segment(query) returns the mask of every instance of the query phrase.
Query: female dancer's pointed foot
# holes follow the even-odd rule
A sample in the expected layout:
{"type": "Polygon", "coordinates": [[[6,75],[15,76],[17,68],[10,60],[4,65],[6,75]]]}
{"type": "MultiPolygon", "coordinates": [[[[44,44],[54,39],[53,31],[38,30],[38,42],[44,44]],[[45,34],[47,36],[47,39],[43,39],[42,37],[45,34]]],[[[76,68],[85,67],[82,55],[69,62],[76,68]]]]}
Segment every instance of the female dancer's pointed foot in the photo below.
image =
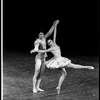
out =
{"type": "Polygon", "coordinates": [[[31,90],[34,92],[32,93],[37,93],[37,90],[35,89],[31,90]]]}
{"type": "Polygon", "coordinates": [[[55,89],[57,90],[57,94],[60,94],[60,88],[58,87],[55,89]]]}
{"type": "Polygon", "coordinates": [[[94,69],[94,67],[92,66],[87,66],[88,69],[94,69]]]}
{"type": "Polygon", "coordinates": [[[43,89],[39,88],[37,88],[37,91],[41,91],[39,92],[45,91],[43,89]]]}

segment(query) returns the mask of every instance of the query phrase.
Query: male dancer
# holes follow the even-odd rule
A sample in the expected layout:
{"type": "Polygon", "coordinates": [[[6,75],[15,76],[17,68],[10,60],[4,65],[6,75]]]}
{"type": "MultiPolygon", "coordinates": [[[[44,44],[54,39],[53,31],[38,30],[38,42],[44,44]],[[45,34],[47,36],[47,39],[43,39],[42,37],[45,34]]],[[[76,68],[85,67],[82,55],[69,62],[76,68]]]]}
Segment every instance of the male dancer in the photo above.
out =
{"type": "MultiPolygon", "coordinates": [[[[33,92],[36,93],[39,91],[45,91],[38,86],[40,86],[41,78],[42,75],[44,71],[45,67],[45,57],[47,56],[46,53],[42,53],[38,52],[37,56],[36,54],[35,63],[36,61],[35,66],[35,72],[33,78],[33,92]]],[[[35,52],[41,50],[46,50],[46,40],[52,33],[55,28],[55,27],[58,23],[58,19],[57,21],[55,21],[53,25],[47,34],[45,36],[41,31],[39,34],[39,38],[35,41],[34,46],[35,44],[35,48],[29,52],[32,53],[35,51],[35,52]]]]}

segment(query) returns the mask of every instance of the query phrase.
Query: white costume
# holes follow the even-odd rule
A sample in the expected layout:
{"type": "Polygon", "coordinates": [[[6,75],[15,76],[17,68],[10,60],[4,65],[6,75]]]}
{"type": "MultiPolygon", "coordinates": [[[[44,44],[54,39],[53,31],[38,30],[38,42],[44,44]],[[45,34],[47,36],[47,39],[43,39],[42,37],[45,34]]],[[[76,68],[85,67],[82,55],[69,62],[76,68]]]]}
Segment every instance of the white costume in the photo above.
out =
{"type": "Polygon", "coordinates": [[[53,69],[58,68],[62,68],[68,64],[71,63],[71,60],[67,59],[69,58],[61,57],[61,54],[60,47],[56,45],[57,46],[53,47],[51,52],[54,54],[54,57],[50,59],[50,60],[45,62],[47,68],[53,69]]]}

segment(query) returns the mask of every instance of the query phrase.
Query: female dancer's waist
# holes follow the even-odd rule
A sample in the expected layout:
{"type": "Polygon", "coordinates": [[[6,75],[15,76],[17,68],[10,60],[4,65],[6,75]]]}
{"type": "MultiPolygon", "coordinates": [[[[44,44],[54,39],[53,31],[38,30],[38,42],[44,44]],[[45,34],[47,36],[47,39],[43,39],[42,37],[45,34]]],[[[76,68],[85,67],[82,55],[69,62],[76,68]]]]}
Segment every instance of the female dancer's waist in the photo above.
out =
{"type": "Polygon", "coordinates": [[[61,58],[61,55],[54,55],[54,57],[55,59],[60,58],[61,58]]]}

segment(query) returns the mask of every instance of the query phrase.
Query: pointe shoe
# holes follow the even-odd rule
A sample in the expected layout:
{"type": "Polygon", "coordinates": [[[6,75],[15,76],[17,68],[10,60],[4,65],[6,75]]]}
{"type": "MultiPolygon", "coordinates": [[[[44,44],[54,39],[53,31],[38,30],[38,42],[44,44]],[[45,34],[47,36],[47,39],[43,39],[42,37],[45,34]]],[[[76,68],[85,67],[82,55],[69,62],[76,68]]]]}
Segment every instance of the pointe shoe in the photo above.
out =
{"type": "Polygon", "coordinates": [[[37,88],[37,91],[41,91],[39,92],[45,91],[43,89],[39,88],[37,88]]]}
{"type": "Polygon", "coordinates": [[[95,68],[91,66],[87,66],[88,69],[93,69],[95,68]]]}
{"type": "Polygon", "coordinates": [[[58,87],[55,89],[57,90],[57,94],[60,94],[60,88],[58,87]]]}
{"type": "Polygon", "coordinates": [[[37,93],[37,90],[35,89],[31,90],[34,92],[32,93],[37,93]]]}

